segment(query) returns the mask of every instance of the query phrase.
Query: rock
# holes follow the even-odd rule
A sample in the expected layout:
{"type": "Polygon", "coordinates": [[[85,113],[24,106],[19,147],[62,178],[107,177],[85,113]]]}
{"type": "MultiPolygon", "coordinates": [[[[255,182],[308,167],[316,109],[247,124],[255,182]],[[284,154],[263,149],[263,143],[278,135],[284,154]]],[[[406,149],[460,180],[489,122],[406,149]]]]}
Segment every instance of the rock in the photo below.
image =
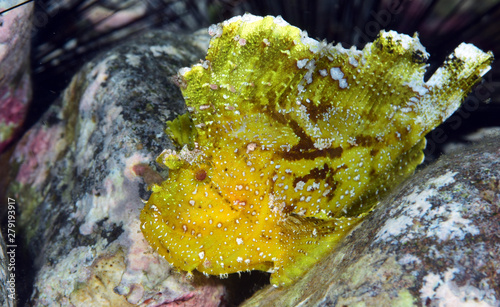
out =
{"type": "Polygon", "coordinates": [[[70,83],[61,100],[51,107],[38,123],[26,133],[15,149],[11,159],[15,179],[9,188],[9,194],[16,199],[19,206],[19,225],[34,262],[35,281],[29,305],[38,306],[85,306],[96,305],[125,306],[139,304],[146,306],[175,304],[181,306],[218,306],[227,292],[219,280],[195,276],[194,281],[172,269],[165,260],[152,251],[139,228],[139,213],[143,206],[142,199],[148,199],[147,184],[166,176],[166,170],[158,169],[154,158],[166,148],[172,148],[172,143],[164,134],[165,122],[184,112],[184,103],[179,90],[169,79],[180,67],[188,66],[202,58],[208,43],[207,35],[199,33],[189,36],[159,32],[152,32],[103,54],[83,67],[70,83]]]}
{"type": "MultiPolygon", "coordinates": [[[[23,123],[27,113],[28,105],[31,101],[31,92],[30,69],[29,62],[32,15],[34,4],[30,3],[0,15],[0,153],[10,144],[18,133],[23,123]]],[[[0,0],[0,12],[19,3],[15,1],[0,0]]]]}
{"type": "Polygon", "coordinates": [[[312,269],[297,283],[287,288],[268,287],[258,292],[242,306],[401,306],[462,306],[500,306],[500,137],[483,140],[480,144],[441,157],[437,162],[422,169],[398,188],[372,212],[370,216],[355,229],[337,249],[312,269]]]}

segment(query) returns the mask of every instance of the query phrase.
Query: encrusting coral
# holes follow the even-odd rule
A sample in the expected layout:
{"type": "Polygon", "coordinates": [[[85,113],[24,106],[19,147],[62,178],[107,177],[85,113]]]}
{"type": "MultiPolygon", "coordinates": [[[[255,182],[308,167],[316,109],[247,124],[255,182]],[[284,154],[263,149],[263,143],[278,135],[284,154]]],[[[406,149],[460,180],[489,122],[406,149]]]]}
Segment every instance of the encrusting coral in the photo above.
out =
{"type": "Polygon", "coordinates": [[[327,253],[355,226],[361,221],[388,191],[412,173],[423,160],[424,136],[453,113],[470,90],[490,68],[493,55],[468,44],[460,44],[428,81],[424,82],[427,54],[417,37],[382,31],[374,42],[366,45],[362,51],[316,41],[278,17],[261,17],[245,14],[208,28],[212,38],[206,59],[200,64],[179,71],[178,80],[189,111],[168,123],[167,131],[182,150],[165,150],[157,160],[170,168],[169,178],[159,185],[152,185],[153,193],[141,213],[142,231],[151,245],[176,268],[190,272],[195,269],[206,274],[217,275],[253,270],[271,271],[271,284],[276,286],[290,284],[327,253]]]}

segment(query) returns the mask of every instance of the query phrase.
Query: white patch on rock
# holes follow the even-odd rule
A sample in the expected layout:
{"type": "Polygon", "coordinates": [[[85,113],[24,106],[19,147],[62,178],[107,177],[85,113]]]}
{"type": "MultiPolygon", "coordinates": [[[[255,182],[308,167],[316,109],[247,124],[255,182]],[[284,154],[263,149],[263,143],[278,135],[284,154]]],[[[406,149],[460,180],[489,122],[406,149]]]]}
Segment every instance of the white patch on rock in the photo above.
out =
{"type": "MultiPolygon", "coordinates": [[[[420,219],[424,217],[432,206],[427,200],[430,197],[436,195],[436,190],[432,189],[420,192],[416,188],[413,193],[404,198],[402,204],[405,208],[400,212],[398,214],[398,208],[392,209],[384,225],[379,231],[376,236],[375,242],[382,240],[385,241],[394,239],[393,237],[401,236],[413,223],[414,219],[420,219]],[[394,217],[397,213],[398,217],[394,217]]],[[[408,241],[410,236],[406,235],[405,241],[408,241]]]]}
{"type": "Polygon", "coordinates": [[[183,55],[185,52],[173,46],[169,45],[164,45],[166,46],[152,46],[150,47],[150,51],[152,52],[154,57],[158,57],[164,54],[167,55],[171,56],[177,59],[181,59],[185,57],[183,55]]]}
{"type": "Polygon", "coordinates": [[[107,242],[100,241],[97,246],[82,246],[73,248],[67,253],[58,257],[57,265],[44,265],[37,274],[38,279],[37,279],[36,283],[38,287],[42,287],[45,291],[42,295],[47,298],[60,296],[69,297],[79,282],[85,282],[89,277],[89,271],[91,271],[91,266],[96,257],[96,250],[103,250],[103,245],[107,242]]]}
{"type": "Polygon", "coordinates": [[[410,254],[405,254],[405,255],[399,258],[398,261],[399,264],[404,265],[414,263],[420,263],[421,261],[419,258],[414,255],[410,254]]]}
{"type": "Polygon", "coordinates": [[[402,215],[397,218],[394,218],[386,220],[385,224],[377,234],[375,242],[380,241],[387,241],[391,239],[391,237],[399,236],[406,231],[406,230],[413,222],[413,220],[410,216],[402,215]]]}
{"type": "Polygon", "coordinates": [[[423,279],[424,283],[420,291],[420,297],[423,302],[431,300],[433,304],[431,305],[440,306],[493,306],[484,299],[489,297],[493,291],[485,291],[470,285],[459,286],[453,281],[455,274],[459,274],[460,270],[456,268],[450,268],[442,274],[428,273],[423,279]]]}
{"type": "Polygon", "coordinates": [[[76,144],[77,151],[76,152],[75,166],[78,174],[82,173],[85,168],[91,163],[94,157],[95,150],[94,145],[90,142],[90,138],[97,128],[97,124],[90,120],[81,121],[80,132],[77,139],[76,144]]]}
{"type": "Polygon", "coordinates": [[[477,235],[479,234],[479,229],[474,225],[473,225],[471,220],[465,219],[462,217],[461,212],[462,205],[459,203],[451,203],[446,206],[433,210],[431,218],[432,223],[428,226],[427,237],[438,237],[439,242],[446,241],[453,239],[459,240],[463,240],[466,234],[477,235]],[[447,211],[446,208],[451,208],[451,211],[447,211]]]}
{"type": "Polygon", "coordinates": [[[134,67],[139,67],[140,65],[140,63],[141,57],[137,55],[133,54],[126,54],[126,63],[134,67]]]}
{"type": "Polygon", "coordinates": [[[434,298],[435,294],[435,291],[438,286],[442,284],[442,282],[441,277],[437,274],[433,273],[429,273],[423,278],[424,284],[423,284],[421,289],[420,290],[422,300],[425,301],[426,299],[430,299],[434,298]]]}
{"type": "Polygon", "coordinates": [[[425,185],[430,188],[423,191],[414,190],[411,194],[405,197],[402,201],[403,208],[397,207],[391,210],[383,226],[377,234],[375,242],[380,241],[394,241],[394,244],[402,243],[419,238],[432,238],[440,243],[444,241],[455,240],[463,240],[467,234],[476,235],[480,233],[478,227],[474,225],[472,221],[463,217],[462,204],[455,202],[445,202],[436,207],[427,200],[439,194],[439,189],[454,182],[454,176],[458,173],[450,171],[439,177],[428,180],[425,185]],[[417,229],[413,229],[414,222],[420,225],[417,229]]]}
{"type": "Polygon", "coordinates": [[[93,105],[96,100],[96,95],[98,91],[102,88],[102,84],[107,80],[109,76],[107,72],[108,66],[108,62],[109,63],[117,59],[118,56],[115,54],[111,55],[102,61],[95,67],[92,70],[91,75],[95,76],[94,81],[87,86],[83,95],[82,96],[79,107],[80,112],[84,112],[92,109],[93,105]]]}
{"type": "Polygon", "coordinates": [[[97,222],[110,217],[110,213],[114,210],[123,199],[120,199],[119,194],[115,192],[117,189],[116,183],[120,183],[123,182],[123,174],[117,171],[116,172],[112,172],[104,179],[102,189],[99,196],[87,194],[81,199],[76,202],[77,212],[74,217],[80,216],[80,217],[84,216],[85,222],[80,226],[79,230],[82,235],[90,235],[97,227],[97,222]]]}

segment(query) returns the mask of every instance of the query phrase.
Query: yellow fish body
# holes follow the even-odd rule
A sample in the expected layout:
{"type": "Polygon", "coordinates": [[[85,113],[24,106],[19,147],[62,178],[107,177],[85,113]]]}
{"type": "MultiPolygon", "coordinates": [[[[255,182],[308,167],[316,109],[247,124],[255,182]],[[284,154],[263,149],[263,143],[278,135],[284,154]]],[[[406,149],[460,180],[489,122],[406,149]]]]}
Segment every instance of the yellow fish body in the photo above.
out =
{"type": "Polygon", "coordinates": [[[170,168],[169,178],[161,184],[152,186],[153,193],[141,213],[142,231],[150,244],[174,267],[190,272],[195,269],[206,274],[223,276],[229,273],[253,270],[271,271],[271,284],[276,286],[290,284],[333,248],[353,227],[359,223],[388,191],[412,173],[423,160],[424,136],[453,113],[470,90],[489,69],[493,56],[467,44],[461,44],[427,82],[423,81],[428,55],[417,37],[382,31],[377,39],[362,50],[347,49],[311,39],[301,30],[288,24],[279,17],[260,17],[248,14],[231,19],[208,29],[212,37],[206,60],[190,68],[181,69],[178,78],[188,109],[187,113],[168,123],[169,135],[183,147],[181,151],[166,150],[157,160],[170,168]]]}

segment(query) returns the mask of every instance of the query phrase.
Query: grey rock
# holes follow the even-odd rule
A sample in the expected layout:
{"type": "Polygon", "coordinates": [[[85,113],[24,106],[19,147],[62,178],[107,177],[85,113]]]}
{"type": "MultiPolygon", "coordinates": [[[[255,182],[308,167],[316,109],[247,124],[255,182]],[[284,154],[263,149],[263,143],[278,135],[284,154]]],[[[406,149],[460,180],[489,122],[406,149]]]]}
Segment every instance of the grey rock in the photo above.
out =
{"type": "Polygon", "coordinates": [[[223,285],[212,279],[189,280],[185,275],[172,270],[165,260],[152,251],[140,231],[139,214],[143,206],[142,199],[148,199],[147,184],[159,180],[167,175],[166,170],[156,169],[155,157],[165,148],[172,148],[172,143],[164,134],[165,122],[184,112],[185,107],[180,91],[169,79],[180,67],[189,66],[202,58],[208,45],[207,35],[200,33],[189,36],[176,35],[158,31],[149,33],[101,55],[87,64],[75,75],[63,96],[20,141],[11,157],[13,180],[9,188],[9,195],[13,195],[19,203],[19,225],[34,260],[35,281],[30,306],[94,306],[99,305],[124,306],[140,304],[147,306],[184,302],[193,306],[218,306],[226,291],[223,285]]]}
{"type": "Polygon", "coordinates": [[[377,206],[370,216],[357,227],[338,248],[307,273],[301,280],[287,288],[267,287],[257,293],[242,306],[431,306],[500,306],[500,137],[485,139],[480,143],[453,154],[445,155],[436,162],[419,171],[377,206]]]}

